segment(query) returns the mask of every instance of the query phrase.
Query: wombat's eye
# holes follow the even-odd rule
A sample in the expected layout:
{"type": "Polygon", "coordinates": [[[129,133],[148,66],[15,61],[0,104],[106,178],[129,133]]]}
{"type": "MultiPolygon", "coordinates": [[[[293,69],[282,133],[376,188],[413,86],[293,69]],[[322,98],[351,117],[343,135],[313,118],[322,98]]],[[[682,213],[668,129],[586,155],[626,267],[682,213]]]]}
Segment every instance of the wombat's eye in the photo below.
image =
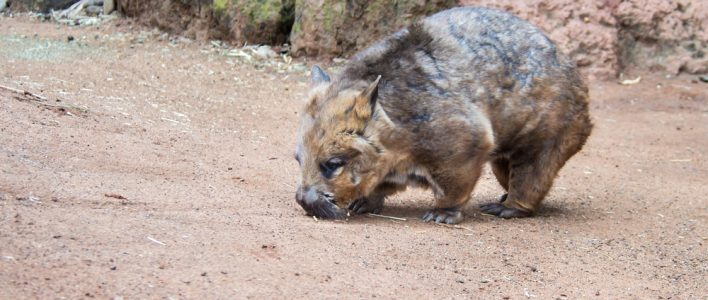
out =
{"type": "Polygon", "coordinates": [[[341,158],[332,158],[325,162],[320,165],[320,167],[321,171],[324,176],[325,177],[329,179],[333,177],[334,173],[340,168],[346,164],[345,160],[341,158]]]}

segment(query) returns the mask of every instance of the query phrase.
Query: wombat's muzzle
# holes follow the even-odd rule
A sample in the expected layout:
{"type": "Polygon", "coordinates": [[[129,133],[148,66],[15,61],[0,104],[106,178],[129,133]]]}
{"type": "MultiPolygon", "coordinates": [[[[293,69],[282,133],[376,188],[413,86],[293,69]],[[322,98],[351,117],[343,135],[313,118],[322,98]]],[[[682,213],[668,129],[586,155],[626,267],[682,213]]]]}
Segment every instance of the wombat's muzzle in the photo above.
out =
{"type": "Polygon", "coordinates": [[[297,190],[296,195],[296,202],[301,205],[306,212],[311,215],[322,218],[342,219],[347,216],[347,211],[345,209],[339,208],[336,204],[333,194],[319,191],[311,187],[304,187],[300,186],[297,190]]]}

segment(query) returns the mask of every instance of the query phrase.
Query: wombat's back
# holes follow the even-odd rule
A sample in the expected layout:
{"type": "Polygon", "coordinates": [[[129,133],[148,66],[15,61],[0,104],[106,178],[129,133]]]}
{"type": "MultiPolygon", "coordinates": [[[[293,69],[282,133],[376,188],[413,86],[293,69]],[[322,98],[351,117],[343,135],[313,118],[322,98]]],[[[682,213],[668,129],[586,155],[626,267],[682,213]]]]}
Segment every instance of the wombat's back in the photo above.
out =
{"type": "Polygon", "coordinates": [[[587,90],[572,62],[556,48],[555,44],[537,27],[509,13],[492,9],[473,7],[461,7],[437,13],[403,30],[359,53],[340,77],[341,81],[372,80],[380,74],[383,79],[380,89],[382,105],[393,121],[403,125],[410,120],[423,115],[432,120],[434,116],[480,118],[475,110],[482,111],[490,121],[499,148],[522,142],[523,136],[532,135],[534,139],[543,138],[544,134],[535,130],[541,128],[552,133],[565,126],[580,114],[587,114],[587,90]]]}
{"type": "Polygon", "coordinates": [[[468,99],[487,111],[495,131],[500,148],[507,148],[506,144],[523,142],[523,136],[529,134],[535,139],[544,138],[544,133],[536,130],[543,129],[552,134],[578,117],[587,119],[587,89],[574,65],[539,28],[509,13],[492,9],[468,7],[448,10],[425,19],[423,23],[426,32],[433,37],[432,48],[436,57],[441,57],[449,78],[448,82],[453,90],[459,90],[468,99]]]}
{"type": "Polygon", "coordinates": [[[434,39],[436,53],[446,61],[449,71],[458,70],[469,79],[497,79],[496,85],[510,89],[522,90],[531,86],[534,79],[556,76],[558,72],[566,72],[571,68],[564,56],[559,55],[553,42],[535,26],[509,13],[491,9],[471,7],[464,7],[444,11],[428,18],[423,21],[425,31],[434,39]]]}

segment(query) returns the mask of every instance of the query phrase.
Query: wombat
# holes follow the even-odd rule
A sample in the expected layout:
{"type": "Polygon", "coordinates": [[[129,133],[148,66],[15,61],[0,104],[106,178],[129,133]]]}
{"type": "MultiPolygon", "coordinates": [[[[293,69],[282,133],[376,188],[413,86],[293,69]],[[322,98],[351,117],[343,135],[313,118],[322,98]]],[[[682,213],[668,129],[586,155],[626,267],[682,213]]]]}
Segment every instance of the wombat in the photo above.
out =
{"type": "Polygon", "coordinates": [[[453,224],[463,220],[460,210],[468,201],[485,163],[489,161],[496,178],[507,192],[498,202],[481,205],[481,212],[505,218],[531,216],[548,192],[559,170],[567,160],[581,149],[591,132],[592,126],[588,110],[588,91],[573,63],[536,27],[508,13],[491,9],[466,7],[447,10],[426,18],[356,54],[337,76],[332,78],[316,65],[312,70],[310,98],[302,114],[296,156],[303,173],[295,198],[308,214],[325,218],[343,218],[352,213],[380,212],[386,197],[410,186],[430,187],[435,197],[435,207],[423,215],[423,221],[453,224]]]}

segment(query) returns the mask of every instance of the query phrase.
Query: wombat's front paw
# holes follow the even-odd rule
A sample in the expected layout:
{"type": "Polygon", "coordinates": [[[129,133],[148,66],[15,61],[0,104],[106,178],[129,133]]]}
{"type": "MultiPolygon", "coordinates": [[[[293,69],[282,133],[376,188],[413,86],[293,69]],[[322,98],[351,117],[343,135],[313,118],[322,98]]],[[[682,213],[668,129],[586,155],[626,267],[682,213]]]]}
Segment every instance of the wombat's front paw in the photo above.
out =
{"type": "Polygon", "coordinates": [[[423,215],[422,220],[425,222],[433,221],[437,223],[455,224],[460,222],[463,218],[462,213],[457,209],[434,209],[427,212],[423,215]]]}
{"type": "Polygon", "coordinates": [[[356,200],[351,203],[348,208],[351,211],[357,214],[372,213],[376,214],[380,213],[383,206],[383,198],[376,197],[374,198],[368,198],[364,197],[356,200]]]}
{"type": "Polygon", "coordinates": [[[505,206],[501,203],[491,203],[485,204],[480,207],[482,212],[488,214],[494,215],[505,219],[512,218],[516,218],[527,217],[531,215],[531,213],[521,210],[514,208],[510,208],[505,206]]]}

